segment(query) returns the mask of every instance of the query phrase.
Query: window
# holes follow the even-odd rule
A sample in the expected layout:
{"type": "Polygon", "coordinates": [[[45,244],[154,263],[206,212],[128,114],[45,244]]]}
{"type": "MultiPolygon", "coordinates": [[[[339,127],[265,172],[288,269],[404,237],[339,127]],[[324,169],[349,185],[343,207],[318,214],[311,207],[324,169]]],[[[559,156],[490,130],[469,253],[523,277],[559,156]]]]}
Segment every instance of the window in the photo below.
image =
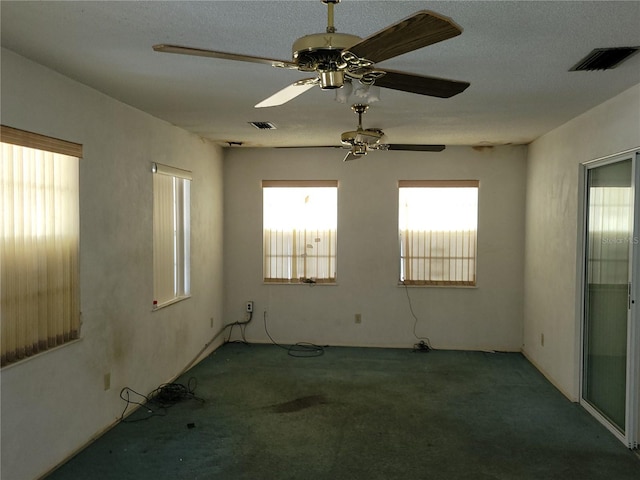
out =
{"type": "Polygon", "coordinates": [[[464,181],[399,181],[400,281],[406,285],[475,286],[476,282],[478,188],[479,182],[475,180],[464,181]]]}
{"type": "Polygon", "coordinates": [[[154,163],[152,167],[154,200],[153,205],[153,224],[154,294],[153,308],[159,308],[165,306],[190,296],[190,195],[191,173],[185,170],[154,163]]]}
{"type": "Polygon", "coordinates": [[[263,181],[263,232],[264,254],[264,281],[276,283],[336,283],[337,181],[263,181]]]}
{"type": "Polygon", "coordinates": [[[1,366],[9,364],[78,338],[80,325],[79,280],[79,192],[78,181],[79,158],[83,155],[81,145],[2,126],[2,154],[0,166],[0,234],[0,294],[1,366]]]}

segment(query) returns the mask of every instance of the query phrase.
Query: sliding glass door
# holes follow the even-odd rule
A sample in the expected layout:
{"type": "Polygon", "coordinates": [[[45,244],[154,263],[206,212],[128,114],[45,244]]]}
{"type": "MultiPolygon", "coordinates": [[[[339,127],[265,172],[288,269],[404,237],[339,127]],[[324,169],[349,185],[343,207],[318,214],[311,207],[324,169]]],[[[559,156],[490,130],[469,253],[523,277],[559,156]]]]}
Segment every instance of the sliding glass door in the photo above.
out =
{"type": "Polygon", "coordinates": [[[629,155],[588,166],[586,173],[586,214],[583,325],[582,403],[598,418],[604,423],[622,440],[633,448],[637,446],[638,414],[638,349],[638,335],[635,315],[634,254],[638,249],[637,216],[636,169],[635,152],[629,155]]]}

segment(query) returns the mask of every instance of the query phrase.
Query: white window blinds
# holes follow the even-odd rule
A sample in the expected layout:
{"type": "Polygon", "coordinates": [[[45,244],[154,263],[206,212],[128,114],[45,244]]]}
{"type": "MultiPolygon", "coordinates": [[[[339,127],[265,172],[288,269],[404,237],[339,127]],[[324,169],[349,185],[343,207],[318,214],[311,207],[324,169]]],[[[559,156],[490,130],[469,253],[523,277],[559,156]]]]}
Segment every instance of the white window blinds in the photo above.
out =
{"type": "Polygon", "coordinates": [[[400,281],[407,285],[475,286],[476,279],[478,188],[479,182],[475,180],[462,180],[458,181],[399,181],[400,281]]]}
{"type": "Polygon", "coordinates": [[[157,308],[174,302],[190,295],[190,206],[191,172],[159,164],[152,164],[154,194],[153,217],[154,298],[153,307],[157,308]]]}
{"type": "Polygon", "coordinates": [[[264,255],[264,282],[280,283],[334,283],[336,279],[337,219],[337,180],[327,181],[263,181],[263,233],[264,255]]]}
{"type": "Polygon", "coordinates": [[[2,126],[2,155],[0,169],[0,232],[2,236],[0,248],[1,336],[1,364],[5,365],[78,338],[80,325],[79,284],[79,194],[78,179],[79,159],[82,155],[82,146],[2,126]],[[47,149],[32,148],[24,145],[37,145],[47,149]]]}

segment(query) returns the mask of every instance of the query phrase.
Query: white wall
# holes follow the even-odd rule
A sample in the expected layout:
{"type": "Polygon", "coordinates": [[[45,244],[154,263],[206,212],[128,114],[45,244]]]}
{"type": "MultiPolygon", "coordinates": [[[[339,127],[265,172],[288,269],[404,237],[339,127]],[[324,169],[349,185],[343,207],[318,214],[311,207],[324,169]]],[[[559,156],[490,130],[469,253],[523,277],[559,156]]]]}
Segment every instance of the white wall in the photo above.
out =
{"type": "Polygon", "coordinates": [[[577,297],[580,287],[577,271],[578,266],[580,203],[580,163],[640,146],[640,85],[637,85],[538,139],[530,145],[527,166],[527,196],[524,325],[524,352],[566,396],[575,401],[579,399],[580,323],[577,297]],[[544,347],[540,342],[544,333],[544,347]]]}
{"type": "Polygon", "coordinates": [[[522,343],[523,262],[526,147],[505,146],[489,148],[451,147],[441,153],[375,152],[362,159],[343,163],[344,151],[329,149],[229,149],[224,158],[225,314],[227,320],[242,319],[245,300],[255,301],[255,318],[246,330],[247,340],[254,342],[268,342],[263,323],[263,312],[268,311],[268,329],[275,340],[285,343],[304,341],[320,344],[397,347],[411,348],[417,341],[413,334],[414,320],[410,311],[405,289],[398,286],[397,183],[399,179],[479,179],[478,288],[408,288],[412,304],[418,320],[417,335],[429,337],[435,348],[520,350],[522,343]],[[262,198],[261,183],[262,179],[337,179],[339,183],[338,204],[338,285],[264,285],[262,279],[262,198]],[[362,313],[362,324],[354,324],[354,313],[362,313]]]}
{"type": "Polygon", "coordinates": [[[145,394],[174,377],[196,356],[222,323],[222,150],[196,137],[3,49],[2,54],[2,124],[84,144],[84,158],[80,160],[80,266],[82,323],[81,340],[1,370],[2,399],[2,479],[19,480],[35,478],[49,470],[119,418],[125,404],[118,394],[125,385],[145,394]],[[152,313],[152,180],[149,164],[154,161],[192,170],[192,298],[152,313]],[[110,389],[104,390],[104,375],[110,375],[110,389]]]}

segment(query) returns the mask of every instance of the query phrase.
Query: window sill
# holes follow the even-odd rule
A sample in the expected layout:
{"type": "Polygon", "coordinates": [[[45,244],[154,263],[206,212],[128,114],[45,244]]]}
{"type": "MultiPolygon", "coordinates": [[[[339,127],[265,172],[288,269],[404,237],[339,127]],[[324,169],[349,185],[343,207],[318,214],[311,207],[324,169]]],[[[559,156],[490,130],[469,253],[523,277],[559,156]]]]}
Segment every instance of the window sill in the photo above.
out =
{"type": "Polygon", "coordinates": [[[23,364],[29,361],[37,359],[43,356],[77,343],[83,340],[82,336],[76,339],[70,340],[64,343],[48,349],[42,351],[30,356],[25,357],[14,362],[9,363],[1,367],[1,371],[5,371],[23,364]]]}
{"type": "Polygon", "coordinates": [[[308,286],[312,287],[319,286],[338,286],[337,282],[329,282],[325,281],[311,282],[289,281],[263,281],[263,285],[287,285],[292,286],[290,285],[308,286]]]}
{"type": "Polygon", "coordinates": [[[402,282],[398,282],[397,287],[416,288],[443,288],[466,289],[476,289],[479,287],[476,285],[465,285],[445,284],[441,285],[433,284],[406,284],[402,282]]]}
{"type": "Polygon", "coordinates": [[[185,296],[177,297],[171,300],[165,302],[161,304],[154,305],[152,309],[152,312],[156,311],[169,306],[190,298],[191,298],[191,295],[187,295],[185,296]]]}

